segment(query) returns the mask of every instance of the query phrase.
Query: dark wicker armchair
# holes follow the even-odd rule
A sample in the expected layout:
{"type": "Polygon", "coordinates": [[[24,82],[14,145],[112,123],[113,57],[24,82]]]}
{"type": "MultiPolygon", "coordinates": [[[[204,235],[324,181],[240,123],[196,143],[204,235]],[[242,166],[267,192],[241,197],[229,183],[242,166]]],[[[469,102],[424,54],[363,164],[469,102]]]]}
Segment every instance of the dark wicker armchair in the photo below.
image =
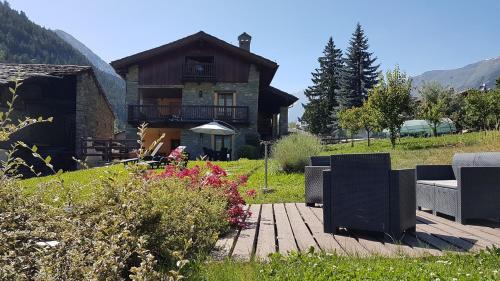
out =
{"type": "Polygon", "coordinates": [[[416,221],[415,204],[415,174],[414,169],[398,170],[391,170],[390,154],[386,153],[378,154],[360,154],[332,155],[330,159],[332,169],[323,171],[323,185],[324,203],[323,207],[324,219],[324,231],[328,233],[335,233],[339,227],[361,230],[381,232],[388,234],[398,239],[405,230],[414,230],[416,221]]]}
{"type": "Polygon", "coordinates": [[[453,165],[420,165],[416,167],[416,186],[417,206],[419,209],[424,208],[432,210],[434,214],[439,213],[449,215],[455,217],[455,221],[465,224],[467,219],[487,219],[491,218],[496,219],[500,218],[500,152],[490,152],[488,153],[466,153],[454,154],[453,165]]]}
{"type": "Polygon", "coordinates": [[[323,203],[323,171],[330,168],[330,156],[311,156],[310,159],[310,164],[307,166],[305,166],[305,201],[307,206],[314,206],[316,203],[321,204],[323,203]]]}

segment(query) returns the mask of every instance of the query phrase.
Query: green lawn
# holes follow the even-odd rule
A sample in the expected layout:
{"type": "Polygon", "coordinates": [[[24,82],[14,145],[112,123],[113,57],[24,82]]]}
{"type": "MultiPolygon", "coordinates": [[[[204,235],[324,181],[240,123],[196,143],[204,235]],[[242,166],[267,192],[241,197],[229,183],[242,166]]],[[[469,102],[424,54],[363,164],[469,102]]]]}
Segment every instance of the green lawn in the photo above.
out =
{"type": "MultiPolygon", "coordinates": [[[[375,140],[369,148],[366,141],[357,142],[353,148],[350,144],[339,144],[327,146],[321,154],[326,155],[346,153],[390,152],[393,168],[411,168],[418,164],[443,164],[450,163],[455,152],[500,151],[500,132],[492,132],[484,133],[480,132],[461,135],[451,135],[434,138],[403,138],[399,140],[396,149],[392,149],[388,140],[375,140]]],[[[270,160],[269,167],[268,183],[273,192],[266,193],[258,192],[257,198],[246,198],[248,203],[302,202],[304,198],[304,173],[294,173],[288,174],[280,171],[276,162],[270,160]]],[[[249,175],[248,184],[242,188],[242,192],[252,189],[261,190],[264,185],[264,161],[242,159],[237,161],[223,162],[214,162],[227,170],[230,175],[249,175]]],[[[105,171],[117,173],[118,176],[125,175],[126,171],[120,164],[115,166],[64,173],[62,176],[66,183],[79,182],[88,185],[83,190],[84,194],[93,188],[92,182],[101,177],[106,176],[105,171]]],[[[54,177],[42,177],[23,181],[23,185],[28,186],[27,190],[31,191],[40,183],[48,181],[54,177]]],[[[201,161],[190,161],[188,166],[203,165],[201,161]]]]}
{"type": "Polygon", "coordinates": [[[325,254],[299,254],[293,253],[288,258],[275,254],[269,263],[248,262],[244,263],[229,261],[204,263],[191,276],[190,280],[216,280],[220,281],[253,280],[294,280],[298,281],[345,280],[458,280],[500,280],[500,249],[492,249],[487,252],[483,252],[479,254],[451,254],[440,257],[407,258],[409,257],[393,258],[374,257],[368,258],[342,257],[325,254]]]}
{"type": "MultiPolygon", "coordinates": [[[[453,255],[441,257],[409,258],[384,258],[380,257],[360,258],[339,257],[323,254],[295,254],[287,258],[275,255],[270,263],[260,263],[256,262],[240,263],[230,261],[218,262],[198,262],[191,265],[190,280],[500,280],[500,250],[496,249],[490,253],[453,255]]],[[[366,141],[357,142],[353,148],[348,144],[328,145],[321,154],[325,155],[345,153],[390,152],[393,168],[402,168],[413,167],[417,164],[427,164],[450,163],[455,152],[500,151],[500,132],[488,132],[430,138],[404,138],[398,141],[398,146],[393,151],[388,140],[377,140],[368,148],[366,141]]],[[[276,162],[270,160],[269,177],[269,186],[275,191],[263,194],[259,192],[256,198],[247,198],[249,203],[295,202],[304,201],[304,177],[302,173],[287,174],[279,170],[276,162]]],[[[69,187],[74,183],[84,183],[80,197],[83,198],[95,188],[95,181],[101,177],[120,177],[126,175],[127,171],[121,164],[109,167],[105,167],[66,173],[62,174],[62,178],[69,187]]],[[[242,188],[243,192],[250,189],[262,189],[264,181],[264,161],[242,159],[237,161],[215,163],[228,171],[230,176],[249,175],[248,185],[242,188]]],[[[22,185],[26,187],[26,192],[33,192],[40,184],[48,183],[55,178],[54,176],[35,178],[22,181],[22,185]]],[[[190,161],[190,167],[204,163],[196,161],[190,161]]]]}

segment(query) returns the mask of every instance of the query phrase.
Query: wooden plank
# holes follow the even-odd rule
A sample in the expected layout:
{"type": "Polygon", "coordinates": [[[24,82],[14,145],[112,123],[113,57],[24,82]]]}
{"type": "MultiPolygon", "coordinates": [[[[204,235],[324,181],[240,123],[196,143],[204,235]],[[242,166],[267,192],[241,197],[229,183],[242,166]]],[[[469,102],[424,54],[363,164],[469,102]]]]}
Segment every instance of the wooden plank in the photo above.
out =
{"type": "Polygon", "coordinates": [[[435,247],[441,251],[450,251],[459,252],[463,252],[465,251],[460,248],[458,248],[452,244],[449,243],[427,232],[423,231],[416,231],[415,234],[416,239],[424,241],[429,244],[435,247]]]}
{"type": "MultiPolygon", "coordinates": [[[[239,233],[241,229],[240,228],[236,228],[232,230],[225,236],[220,238],[219,238],[211,254],[212,257],[216,260],[222,260],[230,256],[233,247],[239,233]]],[[[246,212],[248,209],[248,205],[244,205],[243,210],[246,212]]]]}
{"type": "Polygon", "coordinates": [[[274,222],[273,209],[272,204],[263,204],[262,207],[260,221],[259,231],[256,249],[256,258],[263,260],[268,260],[268,256],[276,251],[274,222]]]}
{"type": "Polygon", "coordinates": [[[417,239],[415,236],[409,234],[404,236],[403,241],[404,242],[412,247],[414,256],[423,256],[428,255],[439,256],[443,255],[443,252],[434,248],[430,245],[422,241],[417,239]]]}
{"type": "Polygon", "coordinates": [[[489,226],[481,225],[467,225],[471,227],[487,233],[492,234],[490,235],[500,236],[500,229],[498,228],[493,228],[489,226]]]}
{"type": "Polygon", "coordinates": [[[463,225],[450,220],[445,219],[438,216],[434,216],[425,212],[417,211],[418,215],[436,223],[443,224],[447,225],[456,229],[472,234],[498,246],[500,246],[500,236],[494,235],[491,234],[472,227],[469,225],[463,225]]]}
{"type": "Polygon", "coordinates": [[[387,256],[393,256],[394,254],[393,252],[380,241],[373,237],[363,233],[356,233],[355,236],[356,236],[359,243],[372,254],[374,255],[387,256]]]}
{"type": "Polygon", "coordinates": [[[254,251],[254,247],[256,240],[257,229],[260,215],[261,205],[251,205],[250,208],[251,215],[246,221],[248,225],[247,227],[241,230],[232,253],[233,259],[243,261],[249,261],[252,256],[254,251]]]}
{"type": "MultiPolygon", "coordinates": [[[[423,232],[430,235],[434,236],[451,244],[455,246],[455,248],[459,248],[462,250],[467,251],[471,250],[474,246],[473,244],[469,243],[469,242],[453,236],[439,229],[433,227],[424,223],[417,223],[417,232],[423,232]]],[[[435,245],[431,242],[428,241],[424,239],[425,241],[438,248],[442,250],[447,250],[445,249],[441,249],[441,248],[440,246],[435,245]]]]}
{"type": "Polygon", "coordinates": [[[460,237],[460,233],[457,231],[453,231],[453,229],[445,229],[442,225],[434,224],[427,220],[417,217],[417,221],[421,222],[423,224],[417,224],[417,229],[419,225],[420,226],[430,232],[434,235],[455,245],[467,251],[473,250],[474,251],[480,250],[485,248],[484,246],[480,245],[476,242],[472,242],[465,238],[460,237]]]}
{"type": "MultiPolygon", "coordinates": [[[[341,233],[336,233],[334,236],[335,239],[347,254],[353,256],[360,256],[364,257],[369,256],[369,252],[354,238],[349,236],[346,232],[341,233]]],[[[310,208],[322,224],[323,222],[323,208],[310,208]]]]}
{"type": "Polygon", "coordinates": [[[273,205],[276,223],[277,236],[278,246],[279,252],[285,256],[288,252],[294,251],[298,251],[288,217],[283,203],[273,205]]]}
{"type": "Polygon", "coordinates": [[[318,251],[320,250],[309,230],[305,224],[296,207],[294,203],[286,203],[285,206],[289,219],[294,236],[300,251],[308,251],[311,247],[318,251]]]}
{"type": "Polygon", "coordinates": [[[232,248],[234,244],[234,242],[239,232],[239,229],[233,229],[233,230],[229,232],[225,237],[219,238],[214,247],[214,249],[211,254],[212,257],[216,260],[222,260],[228,257],[229,257],[232,248]]]}
{"type": "Polygon", "coordinates": [[[323,225],[310,209],[303,203],[297,203],[296,206],[299,211],[305,222],[308,226],[317,242],[322,250],[326,252],[336,253],[339,255],[346,255],[345,251],[342,248],[334,238],[333,235],[324,232],[323,225]]]}

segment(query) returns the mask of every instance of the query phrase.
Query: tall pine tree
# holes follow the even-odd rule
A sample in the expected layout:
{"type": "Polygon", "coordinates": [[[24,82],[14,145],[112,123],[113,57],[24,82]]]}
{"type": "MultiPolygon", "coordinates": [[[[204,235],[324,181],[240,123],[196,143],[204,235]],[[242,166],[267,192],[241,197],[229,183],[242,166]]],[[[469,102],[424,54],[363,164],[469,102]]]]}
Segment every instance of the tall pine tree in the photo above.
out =
{"type": "Polygon", "coordinates": [[[360,24],[358,23],[350,41],[346,54],[344,70],[342,78],[342,87],[340,105],[343,108],[359,107],[363,105],[363,101],[367,99],[368,90],[370,90],[378,81],[379,72],[378,71],[379,65],[374,63],[377,58],[373,57],[373,53],[369,52],[369,47],[368,40],[360,24]]]}
{"type": "Polygon", "coordinates": [[[336,114],[331,114],[338,110],[339,105],[338,101],[340,94],[341,79],[343,67],[342,56],[342,51],[336,47],[332,38],[330,37],[321,57],[318,58],[319,66],[312,74],[312,81],[313,85],[307,88],[304,93],[308,100],[308,104],[303,105],[305,110],[301,120],[302,122],[306,123],[310,132],[316,134],[328,134],[332,132],[332,128],[336,128],[336,114]]]}

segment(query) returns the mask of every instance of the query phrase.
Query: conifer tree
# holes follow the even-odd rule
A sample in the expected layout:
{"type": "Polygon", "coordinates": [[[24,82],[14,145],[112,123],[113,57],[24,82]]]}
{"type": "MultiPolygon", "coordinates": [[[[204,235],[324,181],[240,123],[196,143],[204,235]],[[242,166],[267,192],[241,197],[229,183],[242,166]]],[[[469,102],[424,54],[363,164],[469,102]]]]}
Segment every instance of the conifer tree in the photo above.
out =
{"type": "Polygon", "coordinates": [[[303,105],[305,110],[301,120],[306,123],[310,132],[316,134],[326,134],[331,133],[332,129],[337,127],[336,112],[339,106],[338,100],[340,95],[340,85],[343,66],[342,59],[342,51],[336,47],[332,38],[330,37],[321,57],[318,58],[319,66],[312,74],[312,81],[313,85],[307,88],[304,93],[308,100],[308,104],[303,105]]]}
{"type": "Polygon", "coordinates": [[[373,86],[377,84],[379,72],[378,71],[379,65],[375,63],[377,58],[373,57],[373,53],[369,52],[369,47],[368,40],[360,24],[358,23],[350,41],[346,54],[345,63],[342,79],[342,95],[340,101],[341,108],[359,107],[363,105],[363,101],[367,98],[368,92],[373,86]]]}

